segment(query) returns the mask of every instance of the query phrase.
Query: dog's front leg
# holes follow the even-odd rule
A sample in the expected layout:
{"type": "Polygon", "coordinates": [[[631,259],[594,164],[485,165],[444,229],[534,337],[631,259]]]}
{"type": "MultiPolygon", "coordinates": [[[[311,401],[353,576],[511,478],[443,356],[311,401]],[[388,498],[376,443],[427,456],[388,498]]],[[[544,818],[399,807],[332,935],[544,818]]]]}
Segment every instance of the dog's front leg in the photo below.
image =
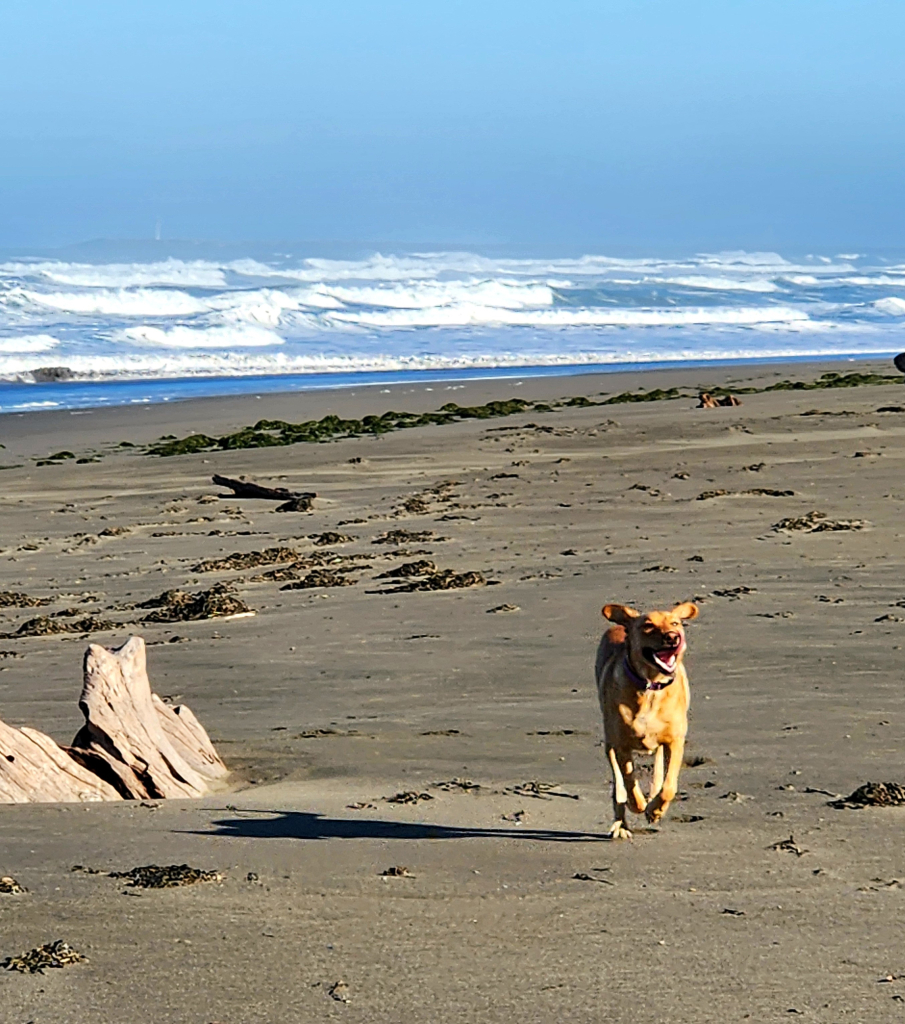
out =
{"type": "Polygon", "coordinates": [[[657,748],[654,755],[654,761],[651,785],[649,792],[649,800],[653,800],[660,792],[663,786],[664,778],[664,747],[661,743],[657,748]]]}
{"type": "Polygon", "coordinates": [[[628,795],[623,775],[615,748],[609,746],[608,755],[613,775],[613,796],[614,822],[608,834],[610,839],[631,838],[631,833],[628,829],[626,820],[628,795]]]}
{"type": "Polygon", "coordinates": [[[659,792],[648,804],[646,810],[646,816],[651,823],[658,823],[675,797],[678,787],[678,776],[683,763],[685,740],[683,736],[666,744],[668,760],[665,779],[659,792]]]}

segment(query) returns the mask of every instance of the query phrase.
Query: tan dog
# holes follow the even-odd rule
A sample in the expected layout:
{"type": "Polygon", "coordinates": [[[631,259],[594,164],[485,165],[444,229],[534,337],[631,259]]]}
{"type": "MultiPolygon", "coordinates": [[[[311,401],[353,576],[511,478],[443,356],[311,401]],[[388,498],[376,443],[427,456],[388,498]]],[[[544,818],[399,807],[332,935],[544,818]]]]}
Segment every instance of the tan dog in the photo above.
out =
{"type": "Polygon", "coordinates": [[[683,761],[690,695],[687,675],[683,662],[686,644],[682,622],[697,617],[699,607],[687,601],[668,611],[640,612],[621,605],[609,604],[602,609],[603,617],[618,624],[607,631],[598,648],[596,667],[599,699],[604,721],[605,745],[614,780],[613,800],[615,819],[609,834],[612,839],[632,837],[626,823],[627,808],[655,823],[662,818],[676,794],[679,774],[683,761]],[[653,779],[647,801],[634,774],[632,754],[636,752],[654,753],[653,779]],[[664,747],[668,755],[664,779],[664,747]]]}

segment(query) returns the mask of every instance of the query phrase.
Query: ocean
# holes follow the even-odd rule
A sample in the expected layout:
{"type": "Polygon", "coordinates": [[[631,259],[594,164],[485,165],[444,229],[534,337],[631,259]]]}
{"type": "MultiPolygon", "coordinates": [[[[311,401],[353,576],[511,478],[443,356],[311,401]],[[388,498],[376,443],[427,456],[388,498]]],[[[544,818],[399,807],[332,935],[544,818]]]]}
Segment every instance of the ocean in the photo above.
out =
{"type": "Polygon", "coordinates": [[[503,258],[467,252],[435,251],[372,255],[355,259],[302,257],[286,252],[226,259],[173,257],[119,262],[21,257],[0,262],[0,412],[170,400],[191,396],[451,377],[567,373],[582,370],[742,361],[885,356],[905,349],[905,261],[853,253],[794,258],[773,253],[726,252],[677,258],[619,258],[593,254],[567,258],[503,258]],[[66,366],[73,380],[35,384],[34,369],[66,366]]]}

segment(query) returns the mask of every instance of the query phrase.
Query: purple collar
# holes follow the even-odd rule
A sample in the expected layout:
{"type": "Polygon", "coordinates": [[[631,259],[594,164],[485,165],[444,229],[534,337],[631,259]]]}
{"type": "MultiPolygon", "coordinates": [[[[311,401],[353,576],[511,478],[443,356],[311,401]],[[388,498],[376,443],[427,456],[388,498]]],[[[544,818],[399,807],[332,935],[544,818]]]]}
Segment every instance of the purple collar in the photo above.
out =
{"type": "Polygon", "coordinates": [[[674,681],[674,676],[668,677],[664,682],[653,682],[642,676],[637,673],[632,666],[627,654],[626,653],[623,664],[624,670],[636,687],[642,690],[660,691],[664,689],[674,681]]]}

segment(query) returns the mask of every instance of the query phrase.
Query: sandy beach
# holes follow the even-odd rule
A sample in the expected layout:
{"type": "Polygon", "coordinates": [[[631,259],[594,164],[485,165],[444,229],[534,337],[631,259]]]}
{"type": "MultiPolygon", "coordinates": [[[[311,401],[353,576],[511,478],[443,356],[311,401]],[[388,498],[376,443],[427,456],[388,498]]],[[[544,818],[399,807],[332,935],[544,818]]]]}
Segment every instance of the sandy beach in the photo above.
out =
{"type": "Polygon", "coordinates": [[[697,409],[697,391],[817,381],[824,372],[896,374],[886,361],[758,366],[364,388],[91,410],[25,413],[0,417],[0,590],[49,601],[0,611],[0,718],[70,742],[80,725],[81,658],[89,640],[110,647],[143,635],[155,692],[191,706],[232,771],[230,791],[199,801],[0,805],[0,875],[15,877],[29,892],[0,896],[0,959],[61,938],[90,959],[40,976],[0,971],[0,1024],[302,1024],[306,1022],[668,1022],[899,1021],[905,989],[900,923],[905,897],[905,809],[835,809],[827,803],[869,781],[903,781],[905,585],[905,378],[883,385],[742,393],[739,408],[697,409]],[[612,811],[592,667],[606,601],[663,609],[687,598],[699,602],[701,617],[689,626],[690,755],[671,814],[657,831],[637,826],[633,842],[606,842],[612,811]],[[518,413],[328,441],[158,457],[146,451],[163,436],[226,435],[262,420],[304,421],[512,401],[533,403],[518,413]],[[150,623],[139,606],[174,588],[194,593],[228,583],[253,617],[150,623]],[[161,891],[133,889],[104,873],[181,862],[222,873],[223,881],[161,891]],[[316,494],[311,511],[278,513],[274,502],[237,498],[211,481],[215,474],[316,494]],[[114,627],[29,636],[22,625],[38,617],[74,624],[88,617],[114,627]],[[676,388],[682,397],[647,402],[602,403],[638,389],[676,388]],[[445,590],[406,589],[447,569],[462,584],[445,590]],[[217,559],[289,548],[292,556],[259,556],[240,568],[217,568],[217,559]],[[387,574],[421,561],[421,576],[387,574]]]}

